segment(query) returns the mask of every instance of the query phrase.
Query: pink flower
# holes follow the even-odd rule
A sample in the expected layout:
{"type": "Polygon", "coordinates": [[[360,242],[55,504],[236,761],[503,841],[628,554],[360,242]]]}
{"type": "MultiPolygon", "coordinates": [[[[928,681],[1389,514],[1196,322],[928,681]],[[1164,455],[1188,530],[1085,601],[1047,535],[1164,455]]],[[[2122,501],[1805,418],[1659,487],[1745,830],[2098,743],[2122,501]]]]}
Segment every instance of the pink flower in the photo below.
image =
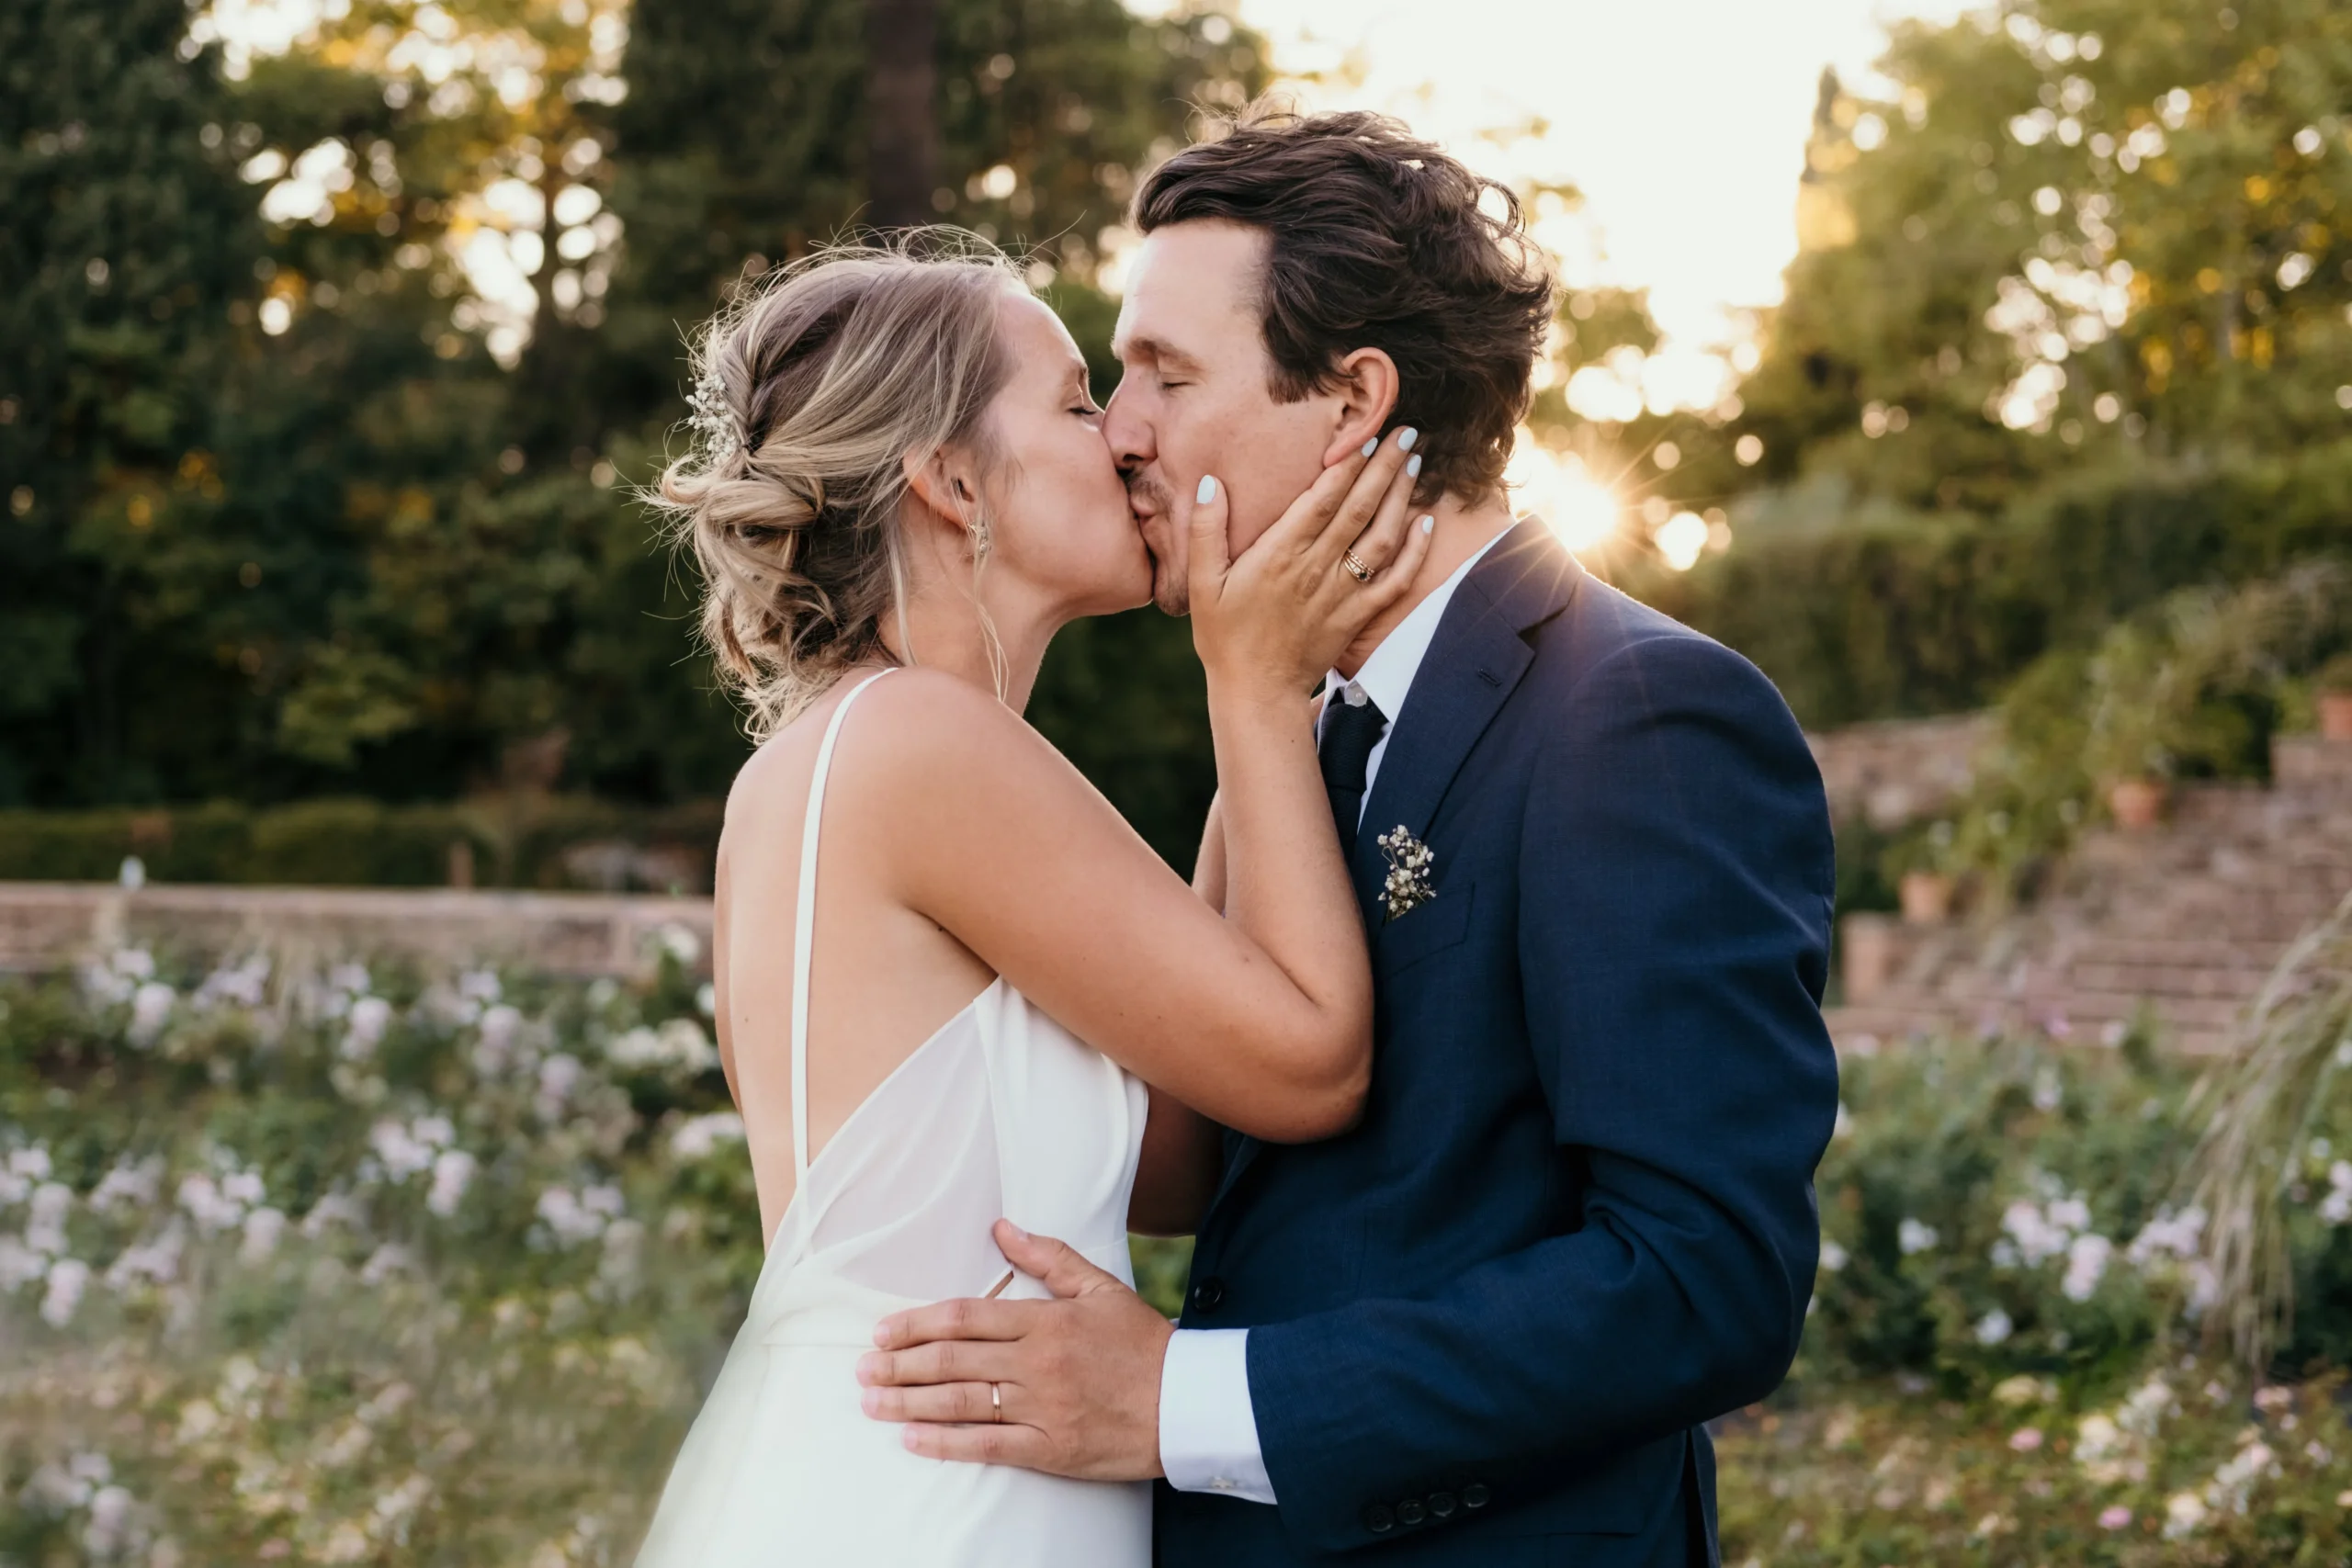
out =
{"type": "Polygon", "coordinates": [[[2103,1510],[2098,1517],[2098,1523],[2102,1529],[2111,1531],[2123,1529],[2131,1523],[2133,1516],[2129,1508],[2117,1504],[2103,1510]]]}
{"type": "Polygon", "coordinates": [[[2019,1429],[2010,1437],[2009,1445],[2013,1450],[2022,1453],[2030,1453],[2040,1449],[2044,1441],[2044,1435],[2040,1428],[2029,1427],[2019,1429]]]}

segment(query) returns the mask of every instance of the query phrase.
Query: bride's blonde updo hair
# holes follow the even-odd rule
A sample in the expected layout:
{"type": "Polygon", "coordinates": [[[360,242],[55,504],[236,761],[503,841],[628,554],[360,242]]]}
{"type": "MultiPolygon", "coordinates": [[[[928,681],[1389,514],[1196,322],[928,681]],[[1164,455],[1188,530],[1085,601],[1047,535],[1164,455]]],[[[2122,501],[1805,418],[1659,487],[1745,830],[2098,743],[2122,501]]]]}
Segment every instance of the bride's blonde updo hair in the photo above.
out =
{"type": "MultiPolygon", "coordinates": [[[[882,640],[886,615],[903,618],[906,576],[899,513],[908,488],[902,459],[956,443],[977,444],[987,461],[985,412],[1012,368],[997,333],[1002,298],[1026,288],[1003,253],[974,234],[932,228],[881,244],[834,245],[754,281],[705,327],[694,347],[693,451],[666,467],[650,500],[671,518],[674,538],[691,547],[704,578],[700,626],[724,679],[748,705],[752,739],[764,741],[859,661],[890,656],[882,640]]],[[[976,563],[986,554],[986,519],[973,518],[976,563]]]]}

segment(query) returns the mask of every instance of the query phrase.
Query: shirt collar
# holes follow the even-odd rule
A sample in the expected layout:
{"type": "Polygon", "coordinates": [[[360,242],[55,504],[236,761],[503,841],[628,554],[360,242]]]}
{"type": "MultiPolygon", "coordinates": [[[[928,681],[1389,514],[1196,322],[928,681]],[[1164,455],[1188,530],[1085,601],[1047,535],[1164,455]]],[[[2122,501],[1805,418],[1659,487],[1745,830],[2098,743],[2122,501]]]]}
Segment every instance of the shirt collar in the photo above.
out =
{"type": "Polygon", "coordinates": [[[1374,649],[1351,682],[1333,669],[1327,675],[1327,690],[1334,691],[1351,683],[1361,689],[1392,724],[1397,716],[1456,589],[1467,575],[1510,529],[1499,532],[1426,596],[1374,649]]]}

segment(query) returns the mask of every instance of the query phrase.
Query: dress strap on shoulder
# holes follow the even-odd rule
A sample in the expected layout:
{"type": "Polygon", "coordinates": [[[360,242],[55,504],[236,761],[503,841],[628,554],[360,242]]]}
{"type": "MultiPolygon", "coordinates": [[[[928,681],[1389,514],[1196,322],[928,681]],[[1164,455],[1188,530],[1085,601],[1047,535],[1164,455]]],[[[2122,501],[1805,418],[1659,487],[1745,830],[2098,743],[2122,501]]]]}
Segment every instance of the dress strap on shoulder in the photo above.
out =
{"type": "Polygon", "coordinates": [[[808,1097],[808,1024],[820,832],[826,785],[837,738],[850,708],[864,690],[890,671],[884,669],[858,682],[839,703],[828,720],[813,766],[804,821],[795,923],[790,1050],[790,1070],[796,1195],[805,1184],[809,1168],[808,1097]]]}

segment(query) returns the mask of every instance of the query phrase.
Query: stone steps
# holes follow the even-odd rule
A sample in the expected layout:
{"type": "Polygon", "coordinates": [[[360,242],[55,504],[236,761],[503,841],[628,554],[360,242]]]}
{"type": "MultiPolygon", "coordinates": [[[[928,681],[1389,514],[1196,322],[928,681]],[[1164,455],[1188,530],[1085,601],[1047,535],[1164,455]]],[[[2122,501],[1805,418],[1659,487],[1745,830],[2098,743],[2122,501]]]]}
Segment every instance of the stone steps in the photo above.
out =
{"type": "Polygon", "coordinates": [[[2039,1029],[2068,1039],[2112,1039],[2119,1028],[2148,1011],[2179,1049],[2222,1051],[2287,948],[2352,891],[2352,746],[2302,736],[2276,743],[2273,787],[2197,784],[2178,788],[2167,823],[2143,833],[2105,830],[2086,837],[2035,908],[1989,925],[1904,928],[1887,917],[1857,915],[1841,922],[1849,996],[1829,1016],[1833,1035],[1848,1049],[1919,1033],[2039,1029]]]}

